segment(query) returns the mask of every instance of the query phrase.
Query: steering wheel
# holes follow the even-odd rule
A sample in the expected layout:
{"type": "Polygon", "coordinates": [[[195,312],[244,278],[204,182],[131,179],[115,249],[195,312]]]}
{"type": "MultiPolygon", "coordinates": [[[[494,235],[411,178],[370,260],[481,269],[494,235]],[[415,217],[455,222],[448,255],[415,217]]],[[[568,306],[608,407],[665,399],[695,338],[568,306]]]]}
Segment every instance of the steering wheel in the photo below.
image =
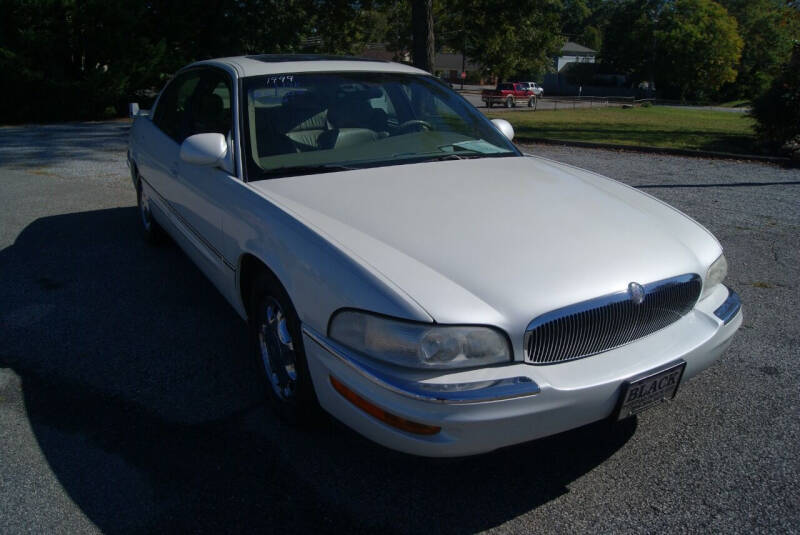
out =
{"type": "Polygon", "coordinates": [[[434,129],[432,125],[428,122],[423,120],[418,120],[409,120],[403,123],[398,126],[398,130],[404,131],[405,130],[409,130],[416,127],[417,131],[421,131],[425,130],[429,131],[434,129]]]}

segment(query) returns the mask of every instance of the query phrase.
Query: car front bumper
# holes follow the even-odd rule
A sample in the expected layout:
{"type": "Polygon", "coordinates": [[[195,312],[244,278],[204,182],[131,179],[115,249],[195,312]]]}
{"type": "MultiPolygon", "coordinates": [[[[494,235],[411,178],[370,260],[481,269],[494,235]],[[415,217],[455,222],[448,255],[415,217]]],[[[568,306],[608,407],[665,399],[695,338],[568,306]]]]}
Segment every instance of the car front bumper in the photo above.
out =
{"type": "Polygon", "coordinates": [[[732,336],[742,323],[742,313],[737,294],[721,285],[683,318],[669,327],[633,343],[584,359],[545,366],[517,362],[502,366],[451,372],[438,376],[391,373],[358,356],[307,326],[303,328],[305,349],[317,396],[322,407],[345,424],[370,439],[392,449],[423,456],[446,457],[476,454],[558,433],[609,417],[615,410],[623,383],[630,378],[678,359],[687,361],[683,382],[709,366],[732,343],[732,336]],[[440,432],[424,435],[407,432],[383,422],[346,399],[333,384],[342,385],[369,403],[404,420],[441,428],[440,432]]]}

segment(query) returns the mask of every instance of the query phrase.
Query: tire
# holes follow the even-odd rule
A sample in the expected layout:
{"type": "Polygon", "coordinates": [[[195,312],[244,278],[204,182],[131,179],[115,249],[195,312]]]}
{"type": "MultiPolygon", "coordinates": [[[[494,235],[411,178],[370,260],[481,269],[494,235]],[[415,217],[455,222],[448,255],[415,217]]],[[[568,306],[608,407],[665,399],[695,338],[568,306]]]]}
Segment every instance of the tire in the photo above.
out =
{"type": "Polygon", "coordinates": [[[305,425],[316,421],[320,413],[304,350],[299,318],[286,292],[274,276],[264,270],[253,283],[248,317],[253,365],[260,377],[261,382],[274,410],[282,420],[292,425],[305,425]]]}
{"type": "Polygon", "coordinates": [[[508,97],[505,102],[505,107],[507,108],[511,108],[513,105],[514,107],[514,101],[512,97],[508,97]]]}
{"type": "Polygon", "coordinates": [[[148,243],[157,244],[161,242],[163,238],[163,231],[153,216],[149,204],[149,198],[143,191],[141,178],[137,177],[136,185],[137,201],[137,206],[140,223],[144,238],[148,243]]]}

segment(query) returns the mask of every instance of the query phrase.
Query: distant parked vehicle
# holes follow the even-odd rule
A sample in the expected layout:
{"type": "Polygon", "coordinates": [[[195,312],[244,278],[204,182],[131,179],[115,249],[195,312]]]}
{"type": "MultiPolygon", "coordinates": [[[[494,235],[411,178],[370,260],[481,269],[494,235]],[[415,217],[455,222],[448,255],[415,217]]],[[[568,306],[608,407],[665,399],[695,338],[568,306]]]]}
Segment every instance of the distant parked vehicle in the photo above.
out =
{"type": "Polygon", "coordinates": [[[528,89],[528,85],[521,83],[499,83],[495,89],[491,89],[483,90],[481,96],[484,103],[490,108],[494,105],[503,105],[507,108],[513,107],[520,103],[526,103],[530,107],[535,107],[536,103],[536,97],[534,93],[528,89]]]}
{"type": "Polygon", "coordinates": [[[533,93],[537,98],[543,96],[543,89],[534,82],[521,82],[522,85],[527,87],[527,89],[533,93]]]}

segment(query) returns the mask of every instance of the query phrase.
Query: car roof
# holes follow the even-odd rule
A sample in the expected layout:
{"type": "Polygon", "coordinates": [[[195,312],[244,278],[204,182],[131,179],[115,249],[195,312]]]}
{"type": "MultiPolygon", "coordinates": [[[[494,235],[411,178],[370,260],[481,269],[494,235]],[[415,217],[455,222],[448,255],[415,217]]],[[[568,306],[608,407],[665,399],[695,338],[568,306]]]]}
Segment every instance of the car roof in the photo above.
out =
{"type": "Polygon", "coordinates": [[[306,72],[357,71],[372,72],[391,72],[415,74],[430,74],[424,71],[408,65],[388,61],[350,56],[321,55],[317,54],[263,54],[257,55],[242,56],[219,58],[196,62],[186,67],[192,67],[204,65],[211,65],[235,71],[239,77],[244,77],[275,74],[292,74],[306,72]]]}

